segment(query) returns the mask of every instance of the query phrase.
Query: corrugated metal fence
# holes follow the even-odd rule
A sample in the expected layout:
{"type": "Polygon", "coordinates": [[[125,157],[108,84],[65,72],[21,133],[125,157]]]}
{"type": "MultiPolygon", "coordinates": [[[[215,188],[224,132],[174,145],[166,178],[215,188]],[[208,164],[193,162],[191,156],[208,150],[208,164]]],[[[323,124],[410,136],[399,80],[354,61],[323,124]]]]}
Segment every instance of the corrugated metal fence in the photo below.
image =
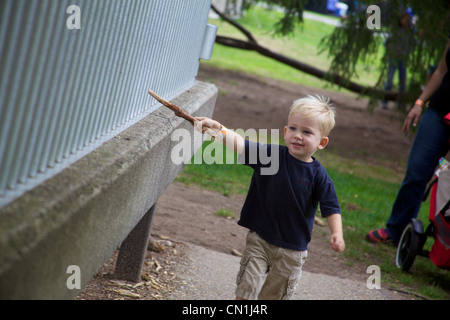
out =
{"type": "Polygon", "coordinates": [[[159,105],[147,93],[150,88],[169,100],[193,85],[197,74],[201,52],[210,50],[204,42],[210,0],[0,0],[0,208],[30,189],[82,157],[109,139],[157,109],[159,105]]]}

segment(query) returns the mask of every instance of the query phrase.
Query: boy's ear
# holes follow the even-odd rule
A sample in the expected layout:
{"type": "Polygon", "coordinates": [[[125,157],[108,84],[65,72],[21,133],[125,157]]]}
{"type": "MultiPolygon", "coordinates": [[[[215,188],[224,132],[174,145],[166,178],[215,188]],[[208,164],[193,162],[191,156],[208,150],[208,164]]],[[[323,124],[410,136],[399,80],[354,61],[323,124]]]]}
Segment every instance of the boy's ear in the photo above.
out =
{"type": "Polygon", "coordinates": [[[320,150],[324,149],[327,145],[329,141],[329,138],[327,137],[323,137],[321,140],[319,145],[318,148],[320,150]]]}

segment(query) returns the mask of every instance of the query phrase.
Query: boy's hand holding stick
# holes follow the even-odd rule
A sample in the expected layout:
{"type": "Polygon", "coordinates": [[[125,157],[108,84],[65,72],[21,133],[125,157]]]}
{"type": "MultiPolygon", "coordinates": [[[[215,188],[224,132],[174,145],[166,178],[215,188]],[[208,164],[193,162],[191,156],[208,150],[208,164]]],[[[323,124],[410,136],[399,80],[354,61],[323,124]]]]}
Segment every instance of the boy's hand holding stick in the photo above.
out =
{"type": "MultiPolygon", "coordinates": [[[[183,118],[188,121],[194,126],[196,121],[195,118],[188,114],[186,111],[174,104],[169,102],[161,97],[151,90],[149,88],[149,94],[166,107],[174,111],[175,115],[179,117],[183,118]]],[[[213,139],[219,138],[219,136],[217,132],[210,128],[207,128],[206,131],[213,139]]]]}

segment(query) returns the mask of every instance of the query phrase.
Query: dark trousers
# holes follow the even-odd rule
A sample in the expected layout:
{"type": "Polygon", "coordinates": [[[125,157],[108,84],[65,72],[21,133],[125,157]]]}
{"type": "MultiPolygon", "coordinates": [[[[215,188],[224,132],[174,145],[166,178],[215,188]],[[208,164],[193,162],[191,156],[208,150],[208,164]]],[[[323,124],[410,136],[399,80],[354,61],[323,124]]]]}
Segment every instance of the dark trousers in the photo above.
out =
{"type": "Polygon", "coordinates": [[[398,242],[404,229],[412,218],[417,218],[423,198],[426,187],[433,175],[440,158],[446,155],[449,150],[450,128],[439,114],[432,109],[427,109],[419,125],[418,129],[409,157],[406,173],[393,207],[391,215],[387,223],[387,231],[390,237],[396,242],[398,242]]]}

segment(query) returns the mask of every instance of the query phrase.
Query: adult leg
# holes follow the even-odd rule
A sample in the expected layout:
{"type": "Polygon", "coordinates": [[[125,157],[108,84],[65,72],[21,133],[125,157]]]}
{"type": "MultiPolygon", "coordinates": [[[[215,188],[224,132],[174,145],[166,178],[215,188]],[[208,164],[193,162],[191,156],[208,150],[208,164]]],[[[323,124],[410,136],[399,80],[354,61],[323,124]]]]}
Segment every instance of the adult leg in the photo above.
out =
{"type": "Polygon", "coordinates": [[[404,229],[412,218],[416,218],[419,212],[426,187],[432,176],[440,158],[446,155],[449,149],[449,145],[450,129],[444,122],[441,116],[431,109],[427,109],[420,123],[409,157],[406,174],[393,206],[392,213],[386,224],[387,232],[393,241],[397,243],[404,229]]]}
{"type": "MultiPolygon", "coordinates": [[[[388,91],[392,90],[393,78],[395,72],[396,66],[394,62],[390,59],[388,63],[388,70],[387,79],[384,85],[384,90],[386,91],[388,91]]],[[[388,108],[387,107],[387,101],[383,100],[381,103],[381,107],[384,109],[388,108]]]]}

